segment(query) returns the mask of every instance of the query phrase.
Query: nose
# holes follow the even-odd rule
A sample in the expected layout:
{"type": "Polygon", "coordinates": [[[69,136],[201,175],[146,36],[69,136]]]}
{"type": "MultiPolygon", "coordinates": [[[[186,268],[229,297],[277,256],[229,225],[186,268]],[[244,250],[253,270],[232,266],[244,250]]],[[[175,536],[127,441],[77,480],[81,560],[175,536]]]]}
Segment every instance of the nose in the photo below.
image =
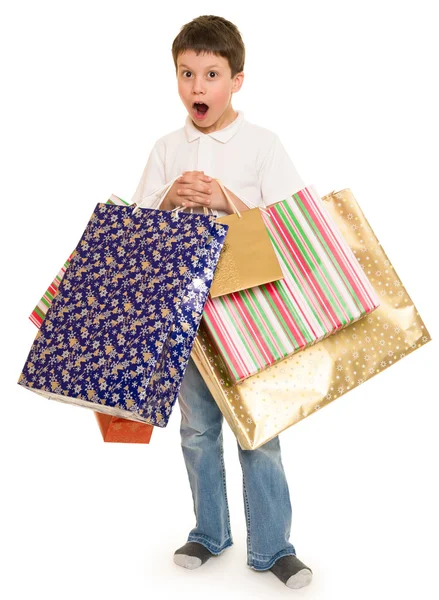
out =
{"type": "Polygon", "coordinates": [[[201,94],[205,94],[205,88],[203,82],[202,77],[195,77],[193,81],[193,87],[192,85],[193,95],[199,96],[197,95],[201,94]]]}

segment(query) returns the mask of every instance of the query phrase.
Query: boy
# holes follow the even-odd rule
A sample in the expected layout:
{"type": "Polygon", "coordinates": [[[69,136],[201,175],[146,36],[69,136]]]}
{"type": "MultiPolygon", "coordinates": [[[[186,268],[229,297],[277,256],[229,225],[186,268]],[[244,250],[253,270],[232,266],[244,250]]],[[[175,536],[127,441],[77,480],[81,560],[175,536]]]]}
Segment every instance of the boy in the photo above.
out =
{"type": "MultiPolygon", "coordinates": [[[[239,211],[248,210],[245,201],[261,206],[284,199],[305,187],[276,134],[245,121],[242,111],[235,111],[231,103],[232,95],[242,87],[245,50],[241,36],[235,25],[219,16],[199,16],[183,27],[173,43],[172,52],[177,75],[179,95],[188,113],[184,127],[161,138],[155,143],[132,201],[142,206],[167,210],[182,206],[201,212],[206,206],[219,216],[231,213],[231,208],[215,178],[221,180],[239,211]]],[[[222,414],[191,358],[182,383],[179,399],[181,414],[181,443],[193,497],[196,526],[189,534],[187,543],[174,552],[174,563],[189,569],[197,568],[232,545],[223,456],[222,414]]],[[[289,541],[291,522],[291,507],[288,487],[281,459],[279,438],[276,437],[256,450],[242,450],[238,443],[238,451],[243,473],[243,491],[247,530],[247,565],[257,571],[270,570],[288,587],[299,588],[311,582],[312,572],[296,556],[294,547],[289,541]]]]}

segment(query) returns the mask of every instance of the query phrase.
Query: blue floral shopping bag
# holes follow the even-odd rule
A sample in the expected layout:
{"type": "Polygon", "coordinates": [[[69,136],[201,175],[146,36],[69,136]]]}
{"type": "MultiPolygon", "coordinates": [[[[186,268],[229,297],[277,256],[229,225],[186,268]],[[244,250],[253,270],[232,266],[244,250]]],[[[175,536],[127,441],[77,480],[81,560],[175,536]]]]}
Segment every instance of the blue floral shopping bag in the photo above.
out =
{"type": "Polygon", "coordinates": [[[216,223],[214,216],[145,209],[134,211],[132,207],[98,204],[76,248],[53,301],[32,346],[19,379],[20,385],[45,397],[90,408],[96,411],[165,427],[178,393],[228,227],[216,223]]]}

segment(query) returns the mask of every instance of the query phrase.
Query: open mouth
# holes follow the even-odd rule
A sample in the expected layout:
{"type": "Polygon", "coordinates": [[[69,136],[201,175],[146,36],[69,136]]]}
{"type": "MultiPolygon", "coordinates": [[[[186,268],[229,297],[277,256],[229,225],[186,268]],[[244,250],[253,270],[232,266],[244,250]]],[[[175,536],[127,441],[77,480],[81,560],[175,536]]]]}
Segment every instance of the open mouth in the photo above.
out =
{"type": "Polygon", "coordinates": [[[195,102],[193,105],[193,110],[196,117],[196,118],[201,119],[205,118],[209,108],[205,103],[201,103],[195,102]]]}

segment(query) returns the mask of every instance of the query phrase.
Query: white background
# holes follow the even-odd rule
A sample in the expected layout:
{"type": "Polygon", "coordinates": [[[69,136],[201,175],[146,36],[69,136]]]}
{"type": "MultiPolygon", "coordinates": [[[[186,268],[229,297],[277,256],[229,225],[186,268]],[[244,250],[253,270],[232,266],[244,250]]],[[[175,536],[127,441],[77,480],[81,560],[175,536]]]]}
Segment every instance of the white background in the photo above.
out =
{"type": "Polygon", "coordinates": [[[94,207],[114,193],[130,201],[155,139],[182,126],[186,115],[178,95],[170,45],[182,25],[201,14],[218,14],[234,22],[242,33],[247,53],[244,85],[232,102],[250,121],[277,132],[305,182],[314,184],[321,194],[350,186],[434,338],[437,327],[437,290],[438,117],[437,62],[439,47],[432,2],[311,0],[261,3],[205,1],[201,3],[92,1],[16,1],[1,9],[2,280],[2,418],[1,495],[2,597],[8,600],[27,598],[100,600],[158,598],[253,598],[384,599],[437,598],[438,521],[437,514],[438,405],[437,352],[435,340],[359,388],[281,434],[282,454],[293,506],[292,541],[300,558],[314,570],[314,582],[301,592],[287,589],[271,572],[257,573],[246,566],[246,539],[241,477],[235,438],[225,423],[225,457],[234,546],[196,571],[188,571],[172,563],[173,551],[183,544],[195,523],[191,496],[180,446],[178,403],[165,430],[155,428],[150,445],[104,444],[92,411],[43,399],[22,389],[16,383],[36,331],[27,316],[78,241],[94,207]]]}

